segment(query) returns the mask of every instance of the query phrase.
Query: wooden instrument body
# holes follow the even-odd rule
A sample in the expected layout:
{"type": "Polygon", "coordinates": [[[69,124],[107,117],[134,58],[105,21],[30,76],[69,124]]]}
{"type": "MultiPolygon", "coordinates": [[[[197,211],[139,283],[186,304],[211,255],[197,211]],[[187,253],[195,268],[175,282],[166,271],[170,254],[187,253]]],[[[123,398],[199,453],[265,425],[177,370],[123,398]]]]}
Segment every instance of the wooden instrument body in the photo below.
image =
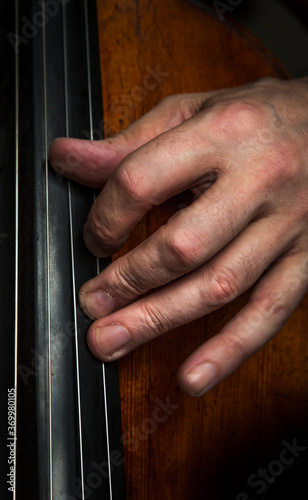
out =
{"type": "MultiPolygon", "coordinates": [[[[94,19],[95,0],[62,1],[63,7],[21,45],[18,57],[12,57],[12,48],[5,33],[21,32],[25,18],[32,20],[39,8],[36,0],[8,2],[0,0],[1,22],[9,22],[1,32],[4,48],[1,53],[7,75],[1,82],[1,107],[4,119],[0,131],[2,160],[0,172],[0,249],[1,253],[0,286],[1,297],[0,320],[2,346],[0,354],[1,390],[0,430],[1,434],[0,464],[3,477],[9,472],[6,444],[8,428],[7,391],[16,386],[17,423],[14,430],[17,441],[14,500],[91,498],[122,499],[122,445],[124,451],[127,499],[132,500],[165,499],[192,499],[261,498],[257,488],[246,483],[250,476],[279,458],[284,442],[306,445],[308,406],[306,391],[308,378],[306,330],[307,326],[307,298],[302,303],[279,335],[234,374],[202,398],[193,400],[179,390],[175,374],[182,361],[205,340],[219,331],[247,299],[247,295],[207,317],[169,333],[142,347],[119,362],[123,430],[120,431],[116,366],[107,367],[107,389],[102,388],[101,367],[86,348],[85,337],[88,321],[74,310],[74,291],[71,268],[74,254],[76,289],[97,271],[97,264],[82,244],[82,226],[93,199],[92,192],[72,184],[72,227],[69,220],[67,184],[59,180],[47,165],[48,143],[57,136],[63,135],[99,139],[117,132],[141,116],[166,96],[174,93],[203,91],[239,85],[267,75],[284,77],[284,72],[261,47],[239,28],[221,22],[183,0],[124,0],[97,0],[103,110],[101,116],[99,94],[90,91],[96,76],[93,53],[89,59],[84,44],[87,38],[84,15],[94,19]],[[107,435],[110,439],[109,452],[119,452],[112,457],[112,482],[94,464],[105,464],[108,457],[107,435]],[[65,329],[75,318],[77,323],[76,335],[65,329]],[[81,425],[77,399],[79,382],[82,402],[81,425]],[[107,414],[111,432],[105,436],[107,414]],[[75,375],[78,360],[81,380],[75,375]],[[43,218],[48,221],[48,233],[43,218]]],[[[179,208],[180,196],[149,213],[134,231],[119,256],[149,235],[179,208]]],[[[12,498],[5,481],[0,484],[1,498],[12,498]]],[[[92,48],[94,30],[90,28],[89,39],[92,48]]]]}
{"type": "MultiPolygon", "coordinates": [[[[235,498],[242,492],[246,492],[249,498],[260,498],[257,487],[247,485],[249,476],[279,457],[285,439],[307,445],[307,427],[308,405],[307,391],[308,375],[306,334],[308,319],[306,298],[280,333],[234,374],[200,399],[193,399],[179,391],[175,374],[182,361],[197,347],[221,328],[247,300],[248,293],[230,305],[200,320],[176,330],[140,348],[119,362],[123,436],[127,492],[128,499],[204,499],[213,500],[235,498]],[[175,405],[164,411],[160,402],[175,405]],[[156,416],[167,417],[159,421],[156,416]]],[[[162,1],[115,2],[100,0],[98,4],[102,89],[106,136],[122,129],[152,108],[164,97],[176,93],[203,91],[240,85],[264,76],[285,77],[285,73],[267,52],[241,28],[228,23],[224,23],[182,0],[162,1]]],[[[149,235],[177,209],[180,200],[176,199],[149,213],[135,230],[120,255],[149,235]]]]}

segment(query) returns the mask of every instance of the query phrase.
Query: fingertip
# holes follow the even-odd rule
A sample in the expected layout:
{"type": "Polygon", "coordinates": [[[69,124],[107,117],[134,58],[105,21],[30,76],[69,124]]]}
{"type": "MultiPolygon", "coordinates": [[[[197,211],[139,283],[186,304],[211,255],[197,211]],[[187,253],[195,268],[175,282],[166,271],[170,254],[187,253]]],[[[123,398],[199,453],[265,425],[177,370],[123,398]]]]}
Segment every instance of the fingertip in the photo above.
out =
{"type": "Polygon", "coordinates": [[[216,385],[218,381],[217,378],[217,370],[213,363],[206,361],[193,365],[190,365],[188,368],[184,366],[179,370],[178,379],[180,385],[183,390],[189,395],[193,397],[199,397],[203,395],[216,385]]]}
{"type": "Polygon", "coordinates": [[[62,152],[63,152],[63,145],[67,139],[64,137],[58,137],[53,140],[49,146],[48,157],[49,162],[56,172],[61,174],[62,175],[65,171],[65,163],[62,152]]]}
{"type": "Polygon", "coordinates": [[[109,360],[105,358],[99,347],[97,342],[96,327],[96,322],[94,322],[90,327],[87,334],[87,341],[88,347],[92,354],[98,359],[102,361],[107,361],[109,360]]]}
{"type": "Polygon", "coordinates": [[[81,291],[79,294],[79,303],[81,308],[86,315],[92,319],[96,319],[107,316],[113,312],[116,308],[116,303],[113,297],[109,294],[101,290],[94,290],[92,291],[81,291]]]}
{"type": "Polygon", "coordinates": [[[115,360],[121,357],[130,350],[129,345],[131,344],[132,340],[130,333],[124,326],[118,323],[102,324],[98,320],[91,325],[91,326],[88,332],[87,340],[88,346],[93,355],[102,361],[106,361],[107,362],[115,360]]]}
{"type": "Polygon", "coordinates": [[[98,188],[102,188],[112,172],[119,162],[122,156],[117,145],[104,140],[96,141],[84,139],[61,137],[52,141],[49,148],[49,162],[56,172],[71,179],[91,187],[98,188]]]}
{"type": "Polygon", "coordinates": [[[49,148],[48,158],[50,164],[57,173],[66,177],[76,180],[78,180],[79,175],[79,171],[82,167],[85,160],[83,152],[85,153],[88,148],[87,144],[89,141],[64,137],[60,137],[53,140],[49,148]]]}

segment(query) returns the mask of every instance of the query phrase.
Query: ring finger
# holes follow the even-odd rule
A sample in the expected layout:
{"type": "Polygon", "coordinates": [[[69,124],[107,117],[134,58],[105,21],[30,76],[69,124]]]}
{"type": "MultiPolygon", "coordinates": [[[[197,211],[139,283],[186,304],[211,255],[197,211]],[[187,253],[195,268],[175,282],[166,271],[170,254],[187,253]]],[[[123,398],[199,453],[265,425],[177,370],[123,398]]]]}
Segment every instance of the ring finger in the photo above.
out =
{"type": "Polygon", "coordinates": [[[86,314],[93,319],[104,316],[123,306],[128,304],[150,290],[166,284],[195,269],[207,261],[237,235],[241,232],[256,215],[258,210],[258,204],[252,193],[249,203],[238,193],[236,197],[229,187],[229,182],[225,178],[217,181],[212,187],[185,209],[179,212],[155,233],[126,255],[117,260],[99,275],[83,285],[79,295],[80,304],[86,314]],[[222,191],[226,194],[221,196],[222,191]]]}
{"type": "Polygon", "coordinates": [[[88,342],[93,354],[99,358],[108,361],[120,358],[138,346],[176,327],[203,316],[229,302],[252,286],[274,260],[284,252],[291,245],[291,236],[286,240],[284,226],[279,231],[274,218],[251,223],[246,229],[215,257],[192,272],[104,318],[99,319],[89,328],[88,342]]]}

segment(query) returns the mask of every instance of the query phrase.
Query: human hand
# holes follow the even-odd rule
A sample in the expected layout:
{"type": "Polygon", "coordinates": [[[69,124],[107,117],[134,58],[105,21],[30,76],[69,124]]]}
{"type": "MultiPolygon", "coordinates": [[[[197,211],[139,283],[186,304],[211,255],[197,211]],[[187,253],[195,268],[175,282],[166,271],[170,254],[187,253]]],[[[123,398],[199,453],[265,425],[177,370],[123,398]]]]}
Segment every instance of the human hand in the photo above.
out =
{"type": "Polygon", "coordinates": [[[133,228],[148,210],[174,195],[190,188],[196,200],[188,207],[178,212],[152,235],[131,251],[114,262],[98,276],[84,284],[79,293],[80,304],[85,313],[95,320],[88,331],[88,344],[94,355],[105,362],[118,359],[142,344],[176,327],[205,315],[229,302],[254,285],[248,304],[216,335],[202,345],[184,362],[179,372],[179,381],[183,389],[191,395],[202,395],[228,375],[269,340],[281,328],[308,290],[308,78],[288,81],[264,79],[242,87],[205,93],[173,96],[164,100],[155,108],[123,132],[103,141],[95,142],[61,138],[51,145],[50,160],[55,169],[81,183],[103,189],[93,206],[84,229],[84,237],[89,250],[100,257],[110,255],[122,246],[133,228]]]}

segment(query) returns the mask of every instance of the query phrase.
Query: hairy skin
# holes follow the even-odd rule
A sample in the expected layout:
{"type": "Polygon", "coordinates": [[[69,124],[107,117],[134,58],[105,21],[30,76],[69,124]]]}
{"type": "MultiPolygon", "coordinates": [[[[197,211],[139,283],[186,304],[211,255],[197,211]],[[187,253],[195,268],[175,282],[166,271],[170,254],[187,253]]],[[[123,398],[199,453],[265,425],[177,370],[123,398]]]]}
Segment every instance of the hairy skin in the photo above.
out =
{"type": "Polygon", "coordinates": [[[113,263],[99,275],[83,285],[79,294],[80,305],[85,313],[95,320],[88,331],[88,344],[94,355],[105,362],[118,359],[145,342],[174,328],[204,315],[229,302],[255,284],[249,302],[218,334],[199,347],[181,366],[178,377],[182,388],[193,396],[202,395],[232,372],[278,332],[308,290],[308,77],[297,80],[284,81],[268,78],[241,87],[204,93],[171,96],[125,130],[109,139],[95,142],[72,139],[58,139],[50,146],[50,162],[57,171],[78,182],[103,189],[90,212],[84,231],[85,242],[92,253],[99,256],[111,255],[124,243],[133,228],[148,210],[172,196],[189,188],[197,198],[192,204],[179,212],[140,245],[113,263]]]}

